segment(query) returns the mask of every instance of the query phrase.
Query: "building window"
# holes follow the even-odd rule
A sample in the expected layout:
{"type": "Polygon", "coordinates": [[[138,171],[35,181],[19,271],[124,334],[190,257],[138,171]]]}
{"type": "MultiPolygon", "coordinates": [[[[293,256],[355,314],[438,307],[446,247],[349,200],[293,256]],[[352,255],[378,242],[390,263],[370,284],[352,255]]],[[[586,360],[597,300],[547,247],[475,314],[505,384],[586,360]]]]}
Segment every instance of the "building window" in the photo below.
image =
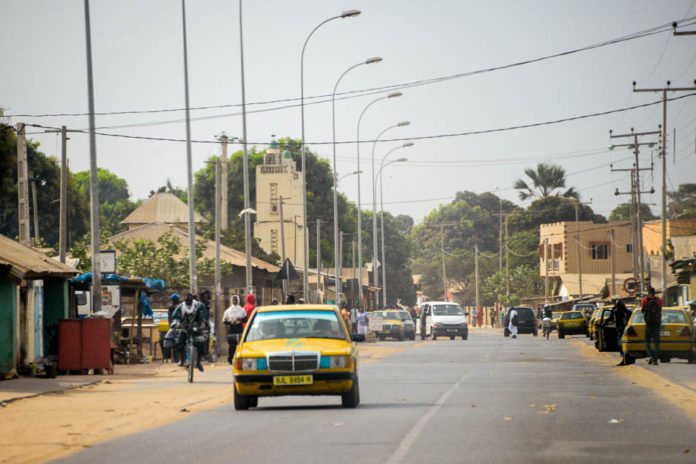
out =
{"type": "Polygon", "coordinates": [[[592,244],[592,260],[606,260],[608,257],[608,243],[598,243],[596,244],[592,244]]]}
{"type": "Polygon", "coordinates": [[[626,247],[626,253],[632,253],[633,249],[632,251],[632,244],[627,244],[626,247]]]}

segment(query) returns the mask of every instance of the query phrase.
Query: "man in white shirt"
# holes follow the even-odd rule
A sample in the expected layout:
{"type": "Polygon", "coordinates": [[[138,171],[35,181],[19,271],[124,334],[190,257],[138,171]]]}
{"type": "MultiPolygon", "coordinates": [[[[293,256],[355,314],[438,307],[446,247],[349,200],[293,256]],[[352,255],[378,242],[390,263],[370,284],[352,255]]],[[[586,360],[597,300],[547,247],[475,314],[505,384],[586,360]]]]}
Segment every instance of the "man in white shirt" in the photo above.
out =
{"type": "Polygon", "coordinates": [[[227,339],[229,346],[227,361],[232,365],[234,353],[244,328],[243,323],[246,322],[247,316],[246,312],[242,306],[240,306],[240,299],[238,295],[232,295],[232,305],[223,313],[223,322],[227,329],[227,339]]]}

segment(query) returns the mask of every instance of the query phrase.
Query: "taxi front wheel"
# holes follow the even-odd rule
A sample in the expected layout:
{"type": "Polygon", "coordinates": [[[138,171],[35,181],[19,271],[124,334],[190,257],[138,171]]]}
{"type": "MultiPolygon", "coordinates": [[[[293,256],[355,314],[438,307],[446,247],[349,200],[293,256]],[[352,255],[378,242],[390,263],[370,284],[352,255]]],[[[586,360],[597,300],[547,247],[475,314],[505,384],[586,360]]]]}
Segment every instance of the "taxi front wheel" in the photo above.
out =
{"type": "Polygon", "coordinates": [[[258,399],[257,397],[253,397],[239,394],[235,385],[234,390],[234,404],[235,410],[247,410],[251,407],[256,406],[258,399]]]}
{"type": "Polygon", "coordinates": [[[342,407],[355,408],[359,404],[360,400],[358,379],[356,377],[352,384],[352,386],[350,390],[342,395],[342,407]]]}

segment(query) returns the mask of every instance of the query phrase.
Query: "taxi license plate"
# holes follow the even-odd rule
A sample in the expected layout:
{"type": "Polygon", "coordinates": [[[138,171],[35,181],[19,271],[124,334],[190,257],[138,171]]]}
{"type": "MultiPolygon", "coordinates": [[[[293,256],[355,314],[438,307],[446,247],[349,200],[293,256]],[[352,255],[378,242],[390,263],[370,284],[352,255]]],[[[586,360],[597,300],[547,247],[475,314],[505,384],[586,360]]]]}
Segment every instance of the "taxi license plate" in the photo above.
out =
{"type": "Polygon", "coordinates": [[[313,375],[303,375],[299,376],[273,376],[273,384],[278,386],[291,385],[309,385],[313,384],[313,375]]]}
{"type": "Polygon", "coordinates": [[[566,323],[567,327],[577,327],[579,326],[579,322],[570,322],[566,323]]]}
{"type": "Polygon", "coordinates": [[[456,333],[457,331],[457,329],[448,329],[447,332],[450,333],[456,333]]]}
{"type": "Polygon", "coordinates": [[[660,331],[660,336],[662,337],[666,337],[670,336],[670,331],[660,331]]]}

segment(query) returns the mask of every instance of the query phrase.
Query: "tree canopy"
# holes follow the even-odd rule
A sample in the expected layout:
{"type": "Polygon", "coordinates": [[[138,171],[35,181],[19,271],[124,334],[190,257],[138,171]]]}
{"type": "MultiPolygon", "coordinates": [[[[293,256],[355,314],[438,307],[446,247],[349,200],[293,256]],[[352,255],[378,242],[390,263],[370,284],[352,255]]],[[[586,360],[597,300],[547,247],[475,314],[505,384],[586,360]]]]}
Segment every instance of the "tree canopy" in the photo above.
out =
{"type": "MultiPolygon", "coordinates": [[[[557,190],[565,188],[565,170],[561,167],[555,164],[539,163],[536,169],[530,168],[525,169],[525,173],[532,182],[531,187],[527,182],[522,179],[518,179],[515,183],[514,187],[519,191],[519,196],[522,201],[531,198],[538,198],[542,199],[554,195],[558,195],[557,190]]],[[[579,193],[572,187],[563,192],[562,196],[568,198],[579,198],[579,193]]]]}

